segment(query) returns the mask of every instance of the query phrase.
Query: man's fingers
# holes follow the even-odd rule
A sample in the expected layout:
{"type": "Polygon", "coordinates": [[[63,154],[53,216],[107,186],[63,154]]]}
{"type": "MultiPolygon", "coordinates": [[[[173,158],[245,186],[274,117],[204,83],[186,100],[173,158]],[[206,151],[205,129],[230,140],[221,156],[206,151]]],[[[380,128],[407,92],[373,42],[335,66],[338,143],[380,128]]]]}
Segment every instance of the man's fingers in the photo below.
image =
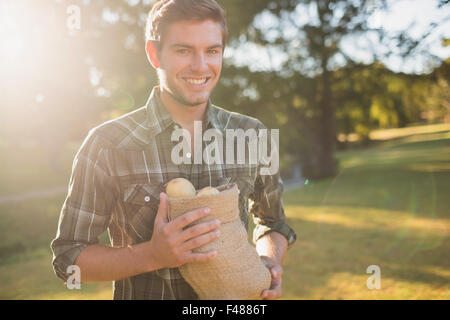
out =
{"type": "Polygon", "coordinates": [[[177,231],[182,229],[190,224],[195,221],[205,217],[210,214],[210,208],[200,208],[188,212],[173,220],[169,223],[168,228],[170,233],[172,233],[177,232],[177,231]]]}
{"type": "Polygon", "coordinates": [[[270,270],[272,277],[270,288],[262,291],[261,296],[264,299],[270,300],[277,299],[281,298],[281,291],[282,293],[281,287],[282,277],[281,279],[282,272],[282,268],[278,264],[278,269],[277,266],[272,267],[270,270]],[[276,276],[273,275],[275,274],[276,276]]]}
{"type": "Polygon", "coordinates": [[[201,235],[207,233],[216,229],[220,226],[220,221],[217,219],[206,222],[200,223],[196,225],[190,227],[182,231],[177,238],[177,243],[181,243],[201,235]]]}
{"type": "Polygon", "coordinates": [[[167,222],[168,222],[168,211],[167,196],[164,192],[160,193],[160,202],[156,217],[155,218],[155,224],[160,221],[167,222]]]}
{"type": "Polygon", "coordinates": [[[209,232],[200,236],[198,236],[192,239],[185,242],[181,245],[182,251],[189,251],[196,248],[213,241],[218,238],[220,234],[220,230],[216,230],[209,232]]]}
{"type": "Polygon", "coordinates": [[[189,252],[187,255],[186,259],[186,263],[197,262],[206,262],[210,261],[216,257],[217,255],[217,251],[213,250],[205,253],[195,253],[189,252]]]}
{"type": "Polygon", "coordinates": [[[274,266],[270,269],[270,271],[273,279],[274,278],[281,278],[282,274],[283,274],[283,270],[281,266],[280,265],[276,265],[274,266]]]}
{"type": "Polygon", "coordinates": [[[264,299],[272,300],[273,299],[279,299],[281,296],[281,281],[273,281],[271,285],[270,289],[263,290],[261,296],[264,299]]]}
{"type": "Polygon", "coordinates": [[[281,297],[281,293],[280,290],[264,290],[262,294],[262,298],[267,300],[271,300],[278,299],[281,297]]]}

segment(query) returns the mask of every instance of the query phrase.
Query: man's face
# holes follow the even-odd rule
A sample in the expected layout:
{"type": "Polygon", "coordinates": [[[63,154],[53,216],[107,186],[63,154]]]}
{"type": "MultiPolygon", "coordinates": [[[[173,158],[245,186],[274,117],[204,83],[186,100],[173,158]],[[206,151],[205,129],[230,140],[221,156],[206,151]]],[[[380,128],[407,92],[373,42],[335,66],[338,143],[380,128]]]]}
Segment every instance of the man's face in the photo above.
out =
{"type": "Polygon", "coordinates": [[[161,49],[158,55],[160,85],[162,90],[166,90],[179,102],[188,106],[195,106],[207,102],[218,81],[221,72],[222,64],[222,53],[223,49],[222,36],[222,29],[219,23],[209,20],[203,21],[181,21],[170,25],[165,34],[161,49]]]}

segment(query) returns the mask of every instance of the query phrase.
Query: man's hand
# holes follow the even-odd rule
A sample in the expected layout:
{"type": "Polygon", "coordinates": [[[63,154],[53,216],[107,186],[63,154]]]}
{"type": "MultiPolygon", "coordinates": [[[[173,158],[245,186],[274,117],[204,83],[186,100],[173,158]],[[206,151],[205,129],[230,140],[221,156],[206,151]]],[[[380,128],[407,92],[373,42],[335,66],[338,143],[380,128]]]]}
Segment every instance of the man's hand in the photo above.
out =
{"type": "Polygon", "coordinates": [[[193,253],[192,250],[217,239],[220,234],[219,228],[220,224],[220,220],[214,220],[197,224],[185,229],[189,224],[210,214],[210,208],[200,208],[186,213],[170,222],[168,220],[168,212],[167,195],[164,193],[160,193],[160,203],[155,220],[152,238],[149,242],[151,264],[157,269],[166,268],[174,268],[190,262],[206,262],[211,260],[218,254],[215,250],[204,253],[193,253]]]}
{"type": "Polygon", "coordinates": [[[272,279],[271,283],[270,288],[262,291],[261,297],[266,300],[272,300],[281,298],[282,292],[282,286],[281,286],[283,270],[281,266],[273,259],[266,256],[262,256],[260,257],[265,265],[270,271],[272,279]]]}
{"type": "Polygon", "coordinates": [[[283,270],[281,266],[288,246],[288,241],[283,235],[277,232],[269,232],[258,240],[256,243],[256,249],[260,257],[265,265],[270,271],[272,279],[270,288],[262,291],[261,296],[264,299],[280,299],[282,294],[281,281],[283,270]]]}

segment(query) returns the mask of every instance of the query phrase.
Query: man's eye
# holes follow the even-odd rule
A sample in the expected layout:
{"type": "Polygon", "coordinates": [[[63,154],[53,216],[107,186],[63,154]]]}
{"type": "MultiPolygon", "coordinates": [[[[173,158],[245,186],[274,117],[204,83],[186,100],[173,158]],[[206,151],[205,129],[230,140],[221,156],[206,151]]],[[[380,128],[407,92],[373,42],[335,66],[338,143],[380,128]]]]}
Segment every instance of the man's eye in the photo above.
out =
{"type": "Polygon", "coordinates": [[[187,54],[189,51],[186,49],[179,49],[175,52],[182,54],[187,54]]]}
{"type": "Polygon", "coordinates": [[[220,51],[216,49],[213,49],[209,50],[209,53],[212,54],[218,54],[219,52],[220,51]]]}

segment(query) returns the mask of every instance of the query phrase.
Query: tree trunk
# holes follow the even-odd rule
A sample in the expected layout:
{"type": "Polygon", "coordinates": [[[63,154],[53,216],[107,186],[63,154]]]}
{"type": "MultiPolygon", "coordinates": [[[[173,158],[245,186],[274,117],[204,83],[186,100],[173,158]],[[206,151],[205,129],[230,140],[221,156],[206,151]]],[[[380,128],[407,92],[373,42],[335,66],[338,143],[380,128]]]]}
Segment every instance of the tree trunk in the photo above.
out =
{"type": "Polygon", "coordinates": [[[336,146],[336,129],[335,110],[333,102],[333,96],[331,84],[332,84],[332,73],[327,69],[328,59],[327,55],[324,51],[321,62],[323,71],[321,76],[322,88],[322,96],[319,104],[320,112],[320,120],[318,130],[319,128],[318,165],[317,172],[318,178],[323,178],[335,175],[337,170],[334,158],[334,154],[336,146]]]}
{"type": "Polygon", "coordinates": [[[397,101],[397,99],[395,99],[394,102],[394,109],[396,113],[398,121],[397,126],[400,128],[404,128],[408,124],[408,120],[402,105],[401,101],[397,101]]]}

